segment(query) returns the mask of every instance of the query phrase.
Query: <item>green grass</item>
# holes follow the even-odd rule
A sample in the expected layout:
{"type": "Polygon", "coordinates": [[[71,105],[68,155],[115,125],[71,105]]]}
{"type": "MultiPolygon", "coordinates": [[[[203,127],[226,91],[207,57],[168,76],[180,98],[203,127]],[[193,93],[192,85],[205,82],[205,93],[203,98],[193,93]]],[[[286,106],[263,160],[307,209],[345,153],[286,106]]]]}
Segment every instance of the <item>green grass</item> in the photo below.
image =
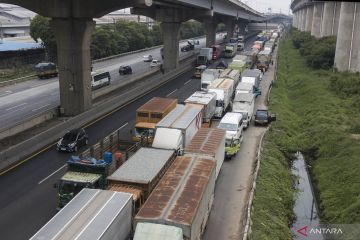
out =
{"type": "Polygon", "coordinates": [[[2,82],[18,78],[31,75],[34,75],[35,73],[32,68],[32,66],[23,66],[23,67],[8,69],[0,69],[0,82],[2,82]]]}
{"type": "Polygon", "coordinates": [[[271,111],[277,113],[277,121],[273,125],[265,140],[265,144],[254,203],[252,234],[252,239],[286,239],[291,235],[288,225],[292,217],[293,191],[291,187],[291,174],[288,165],[291,154],[296,151],[304,152],[307,161],[311,166],[311,173],[320,207],[322,221],[329,223],[360,223],[360,142],[359,138],[360,128],[360,118],[359,75],[346,73],[335,73],[329,70],[315,70],[306,66],[305,61],[293,47],[291,40],[287,39],[280,44],[279,55],[279,77],[272,91],[270,106],[271,111]]]}

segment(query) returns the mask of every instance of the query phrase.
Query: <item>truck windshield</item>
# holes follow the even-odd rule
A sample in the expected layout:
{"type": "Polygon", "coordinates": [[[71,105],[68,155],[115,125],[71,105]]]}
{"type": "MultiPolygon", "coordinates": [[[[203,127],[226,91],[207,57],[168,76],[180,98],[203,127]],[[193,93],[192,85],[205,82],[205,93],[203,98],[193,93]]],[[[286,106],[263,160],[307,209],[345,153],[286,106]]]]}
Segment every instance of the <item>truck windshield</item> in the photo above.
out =
{"type": "Polygon", "coordinates": [[[216,100],[216,107],[223,107],[224,106],[224,102],[221,100],[216,100]]]}
{"type": "Polygon", "coordinates": [[[201,86],[202,89],[207,89],[209,84],[207,83],[202,83],[201,86]]]}
{"type": "Polygon", "coordinates": [[[145,128],[141,128],[137,127],[135,129],[135,136],[139,137],[143,136],[144,137],[153,137],[154,135],[154,129],[145,128]]]}
{"type": "Polygon", "coordinates": [[[238,127],[238,125],[237,124],[229,123],[220,123],[218,126],[218,128],[223,129],[227,131],[237,131],[238,127]]]}
{"type": "Polygon", "coordinates": [[[91,188],[93,188],[90,183],[83,184],[81,183],[65,182],[61,182],[59,188],[59,192],[61,195],[68,194],[73,194],[73,196],[74,196],[84,188],[86,187],[91,188]]]}

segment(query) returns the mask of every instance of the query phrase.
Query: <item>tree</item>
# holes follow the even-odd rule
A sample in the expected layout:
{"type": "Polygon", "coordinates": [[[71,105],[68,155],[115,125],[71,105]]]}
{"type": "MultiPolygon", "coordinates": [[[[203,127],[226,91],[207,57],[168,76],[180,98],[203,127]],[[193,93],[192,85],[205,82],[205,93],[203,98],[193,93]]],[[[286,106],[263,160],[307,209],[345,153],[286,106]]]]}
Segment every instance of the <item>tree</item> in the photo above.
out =
{"type": "Polygon", "coordinates": [[[31,22],[30,27],[30,36],[37,42],[41,39],[41,44],[45,49],[46,53],[48,57],[48,60],[52,61],[56,61],[57,53],[57,49],[55,36],[50,26],[50,19],[39,15],[36,15],[31,22]]]}

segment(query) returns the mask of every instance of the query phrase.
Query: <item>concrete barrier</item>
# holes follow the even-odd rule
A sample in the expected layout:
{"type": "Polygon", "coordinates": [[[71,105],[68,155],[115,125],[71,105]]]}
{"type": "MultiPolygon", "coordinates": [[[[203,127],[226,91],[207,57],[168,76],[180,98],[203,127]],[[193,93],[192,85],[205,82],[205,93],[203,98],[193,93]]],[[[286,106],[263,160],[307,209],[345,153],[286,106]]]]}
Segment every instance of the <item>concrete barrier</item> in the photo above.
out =
{"type": "Polygon", "coordinates": [[[120,108],[136,100],[185,72],[193,68],[194,62],[192,58],[182,62],[180,69],[164,74],[157,74],[146,81],[139,81],[131,88],[123,94],[114,97],[102,102],[91,109],[81,114],[67,120],[23,142],[9,148],[0,153],[0,170],[5,170],[14,165],[31,159],[31,155],[47,146],[52,146],[60,137],[66,133],[67,129],[78,128],[90,123],[110,112],[120,108]]]}

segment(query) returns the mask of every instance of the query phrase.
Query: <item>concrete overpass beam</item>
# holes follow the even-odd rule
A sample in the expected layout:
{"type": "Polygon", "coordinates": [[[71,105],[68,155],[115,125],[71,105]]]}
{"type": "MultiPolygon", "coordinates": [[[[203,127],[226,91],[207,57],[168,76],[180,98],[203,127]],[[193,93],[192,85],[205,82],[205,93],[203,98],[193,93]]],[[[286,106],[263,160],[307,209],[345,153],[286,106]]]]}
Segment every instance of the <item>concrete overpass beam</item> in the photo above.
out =
{"type": "Polygon", "coordinates": [[[359,55],[360,47],[359,43],[360,41],[360,30],[358,26],[360,26],[360,3],[342,2],[341,7],[338,32],[337,39],[335,57],[335,61],[334,66],[340,71],[347,71],[356,72],[360,71],[360,53],[359,55]]]}
{"type": "Polygon", "coordinates": [[[322,3],[316,3],[314,4],[313,19],[312,24],[311,35],[317,38],[320,38],[321,36],[322,28],[321,30],[322,18],[323,8],[324,4],[322,3]]]}
{"type": "Polygon", "coordinates": [[[206,18],[204,21],[204,25],[206,33],[206,47],[209,47],[215,44],[216,42],[216,33],[217,23],[216,19],[212,18],[206,18]]]}
{"type": "Polygon", "coordinates": [[[88,19],[75,19],[71,18],[67,19],[61,18],[53,18],[51,21],[51,25],[55,33],[57,44],[58,61],[61,107],[63,110],[65,115],[70,116],[76,115],[85,111],[91,107],[92,101],[90,74],[91,69],[90,45],[92,32],[95,26],[95,21],[88,19]]]}
{"type": "Polygon", "coordinates": [[[312,27],[313,15],[313,8],[314,10],[313,6],[309,6],[307,7],[306,22],[305,27],[305,31],[310,32],[311,32],[312,27]]]}

